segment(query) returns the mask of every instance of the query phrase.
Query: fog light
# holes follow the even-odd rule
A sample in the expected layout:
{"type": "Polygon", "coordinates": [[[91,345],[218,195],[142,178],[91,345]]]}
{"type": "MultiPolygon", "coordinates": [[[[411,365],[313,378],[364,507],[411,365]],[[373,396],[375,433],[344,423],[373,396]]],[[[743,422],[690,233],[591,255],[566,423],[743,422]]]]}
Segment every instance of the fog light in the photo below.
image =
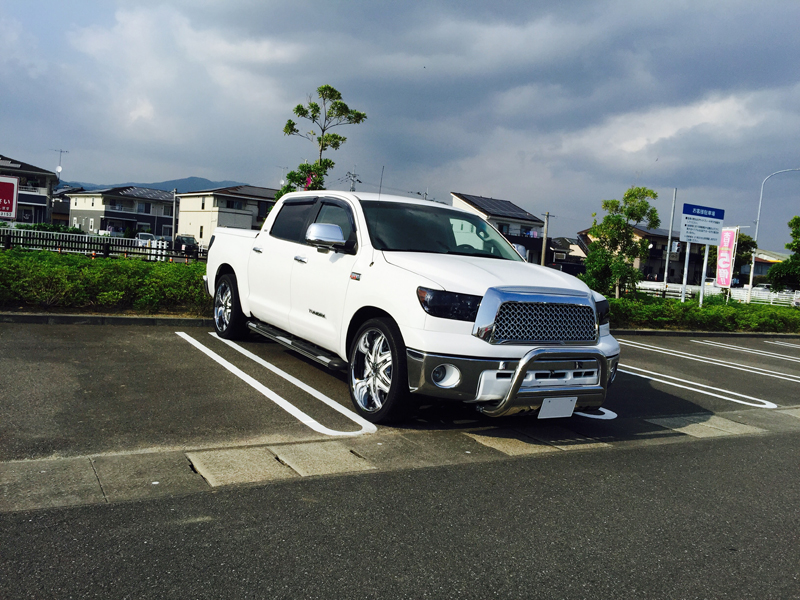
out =
{"type": "Polygon", "coordinates": [[[451,388],[457,386],[460,382],[461,373],[458,368],[450,364],[442,364],[435,367],[431,373],[431,381],[437,386],[441,388],[451,388]]]}

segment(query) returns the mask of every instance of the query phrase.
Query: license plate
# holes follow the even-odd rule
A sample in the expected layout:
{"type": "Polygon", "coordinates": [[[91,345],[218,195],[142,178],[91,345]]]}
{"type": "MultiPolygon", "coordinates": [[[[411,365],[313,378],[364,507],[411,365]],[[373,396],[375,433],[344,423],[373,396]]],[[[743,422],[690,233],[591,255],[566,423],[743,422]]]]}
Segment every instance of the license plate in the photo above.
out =
{"type": "Polygon", "coordinates": [[[563,418],[572,416],[577,401],[577,397],[560,397],[556,398],[545,398],[539,411],[538,419],[563,418]]]}

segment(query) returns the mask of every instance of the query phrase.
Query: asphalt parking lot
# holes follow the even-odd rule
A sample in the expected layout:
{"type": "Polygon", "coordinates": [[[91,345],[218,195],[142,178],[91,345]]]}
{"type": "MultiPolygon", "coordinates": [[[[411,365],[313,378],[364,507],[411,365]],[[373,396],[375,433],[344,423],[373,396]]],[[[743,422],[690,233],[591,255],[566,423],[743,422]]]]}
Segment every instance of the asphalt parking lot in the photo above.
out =
{"type": "Polygon", "coordinates": [[[415,419],[396,427],[373,426],[352,413],[345,376],[325,369],[257,336],[238,344],[223,342],[203,327],[54,325],[2,323],[0,327],[0,377],[4,400],[0,406],[0,512],[88,504],[99,504],[208,491],[231,485],[260,485],[293,478],[375,472],[507,460],[520,456],[546,456],[564,452],[612,452],[616,449],[740,436],[764,436],[800,431],[800,336],[637,335],[617,332],[622,348],[620,372],[603,410],[545,422],[525,415],[490,420],[466,405],[434,404],[423,406],[415,419]]]}

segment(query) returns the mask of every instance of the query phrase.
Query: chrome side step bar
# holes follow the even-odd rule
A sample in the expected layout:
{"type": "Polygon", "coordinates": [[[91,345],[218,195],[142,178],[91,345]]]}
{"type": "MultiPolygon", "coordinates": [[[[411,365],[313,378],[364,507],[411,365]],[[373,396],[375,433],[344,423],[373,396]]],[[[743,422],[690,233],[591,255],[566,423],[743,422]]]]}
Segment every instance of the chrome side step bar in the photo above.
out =
{"type": "Polygon", "coordinates": [[[347,363],[337,356],[315,345],[294,336],[280,329],[259,321],[251,320],[247,324],[249,329],[300,354],[325,366],[332,370],[342,370],[347,367],[347,363]]]}

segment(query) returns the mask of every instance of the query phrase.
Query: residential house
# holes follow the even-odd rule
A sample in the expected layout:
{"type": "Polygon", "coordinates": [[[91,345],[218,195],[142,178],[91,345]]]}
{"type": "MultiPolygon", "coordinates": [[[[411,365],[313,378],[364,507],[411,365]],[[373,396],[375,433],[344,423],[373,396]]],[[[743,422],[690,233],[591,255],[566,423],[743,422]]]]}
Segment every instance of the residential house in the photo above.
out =
{"type": "Polygon", "coordinates": [[[201,245],[207,245],[216,227],[220,226],[247,229],[260,229],[269,211],[275,202],[276,189],[245,185],[235,186],[178,194],[179,204],[179,223],[178,230],[180,234],[193,235],[201,245]]]}
{"type": "Polygon", "coordinates": [[[586,253],[588,249],[582,241],[578,238],[557,237],[559,238],[549,238],[549,248],[552,253],[552,262],[546,264],[548,266],[557,269],[572,275],[577,275],[585,272],[585,265],[586,253]]]}
{"type": "Polygon", "coordinates": [[[19,178],[17,214],[16,221],[26,223],[49,223],[51,216],[51,197],[53,188],[58,182],[57,174],[0,154],[0,175],[19,178]]]}
{"type": "Polygon", "coordinates": [[[71,192],[65,193],[70,202],[69,224],[89,233],[107,232],[120,234],[128,230],[135,232],[143,231],[152,233],[157,236],[172,236],[174,198],[172,192],[148,188],[129,186],[122,186],[107,189],[71,192]]]}
{"type": "Polygon", "coordinates": [[[524,249],[525,258],[530,262],[539,263],[543,246],[542,239],[542,230],[544,221],[509,201],[466,194],[451,192],[453,206],[478,214],[492,225],[513,244],[524,249]]]}

